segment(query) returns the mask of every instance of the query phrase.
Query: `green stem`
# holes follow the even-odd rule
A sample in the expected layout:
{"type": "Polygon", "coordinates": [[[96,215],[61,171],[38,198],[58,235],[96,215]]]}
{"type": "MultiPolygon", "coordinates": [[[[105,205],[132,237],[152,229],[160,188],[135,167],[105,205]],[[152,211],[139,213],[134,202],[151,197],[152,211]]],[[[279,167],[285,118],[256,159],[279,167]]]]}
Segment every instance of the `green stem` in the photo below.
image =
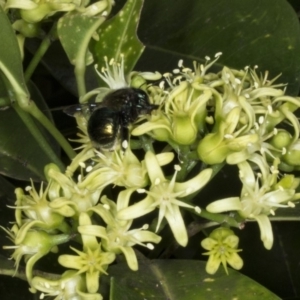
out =
{"type": "Polygon", "coordinates": [[[52,41],[53,41],[54,34],[56,33],[56,23],[54,23],[54,24],[49,32],[45,37],[41,43],[39,47],[35,53],[26,70],[24,74],[25,82],[27,83],[30,79],[34,71],[46,52],[50,46],[52,41]]]}
{"type": "Polygon", "coordinates": [[[155,153],[154,150],[152,143],[152,139],[148,136],[146,135],[143,135],[139,136],[139,138],[141,142],[143,148],[145,152],[150,151],[154,153],[155,153]]]}
{"type": "Polygon", "coordinates": [[[7,97],[0,97],[0,110],[5,109],[5,108],[10,106],[11,104],[11,102],[9,98],[7,97]]]}
{"type": "Polygon", "coordinates": [[[225,214],[222,214],[210,213],[204,209],[201,209],[201,210],[200,214],[197,213],[193,211],[190,212],[194,213],[199,216],[199,215],[204,218],[217,223],[220,224],[225,223],[229,225],[231,227],[235,227],[240,229],[243,227],[241,222],[238,222],[236,219],[225,214]]]}
{"type": "MultiPolygon", "coordinates": [[[[64,170],[64,166],[53,150],[52,148],[46,140],[28,113],[24,111],[17,105],[13,105],[12,107],[13,107],[28,129],[37,142],[44,152],[50,159],[51,161],[57,165],[62,170],[64,170]]],[[[39,176],[44,177],[44,175],[42,174],[38,174],[39,176]]]]}
{"type": "Polygon", "coordinates": [[[35,104],[33,101],[30,101],[29,105],[25,110],[27,111],[41,123],[56,140],[71,160],[75,157],[76,153],[73,149],[68,142],[60,132],[53,124],[40,110],[35,104]]]}
{"type": "Polygon", "coordinates": [[[86,33],[84,38],[81,42],[79,46],[79,50],[76,56],[75,61],[75,71],[74,71],[76,79],[79,97],[85,96],[86,92],[85,79],[86,63],[86,59],[88,48],[89,43],[92,36],[97,29],[106,19],[106,17],[101,16],[89,29],[86,33]]]}

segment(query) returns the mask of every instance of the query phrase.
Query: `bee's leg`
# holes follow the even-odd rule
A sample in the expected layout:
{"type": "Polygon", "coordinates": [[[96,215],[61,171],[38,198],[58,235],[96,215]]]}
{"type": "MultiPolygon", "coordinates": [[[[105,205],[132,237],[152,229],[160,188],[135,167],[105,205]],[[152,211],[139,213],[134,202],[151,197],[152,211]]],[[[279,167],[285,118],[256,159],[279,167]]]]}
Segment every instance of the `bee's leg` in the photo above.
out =
{"type": "Polygon", "coordinates": [[[122,150],[124,151],[128,148],[129,142],[129,130],[127,126],[122,126],[120,131],[121,145],[122,150]]]}

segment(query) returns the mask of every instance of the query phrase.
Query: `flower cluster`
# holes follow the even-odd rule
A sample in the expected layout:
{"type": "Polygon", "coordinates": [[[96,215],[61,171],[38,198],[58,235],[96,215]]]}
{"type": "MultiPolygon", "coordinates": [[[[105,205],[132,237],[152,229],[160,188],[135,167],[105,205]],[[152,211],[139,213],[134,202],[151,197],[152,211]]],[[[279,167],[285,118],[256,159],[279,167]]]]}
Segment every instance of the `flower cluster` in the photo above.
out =
{"type": "MultiPolygon", "coordinates": [[[[169,227],[177,243],[185,247],[189,241],[184,217],[186,213],[201,215],[200,207],[192,203],[198,193],[213,177],[214,173],[226,163],[237,166],[243,187],[238,196],[215,201],[207,206],[206,216],[210,213],[211,221],[219,213],[237,211],[240,219],[257,221],[261,231],[261,238],[267,250],[272,247],[273,237],[269,215],[274,215],[277,207],[293,207],[300,196],[296,191],[300,180],[292,175],[280,173],[299,169],[299,122],[293,112],[300,106],[299,98],[285,96],[283,86],[268,80],[267,76],[259,77],[254,69],[234,70],[225,67],[218,73],[209,73],[209,69],[221,54],[217,54],[212,63],[207,56],[205,65],[194,63],[194,70],[184,67],[182,60],[172,74],[146,73],[133,72],[127,79],[124,74],[124,59],[121,55],[121,63],[105,58],[106,66],[97,72],[108,87],[94,89],[82,97],[79,102],[86,103],[91,97],[98,103],[110,91],[126,87],[143,88],[149,96],[150,103],[158,106],[151,113],[143,114],[127,128],[131,135],[127,147],[116,147],[113,151],[95,150],[87,132],[88,120],[81,115],[75,115],[80,132],[78,141],[81,145],[79,151],[64,173],[52,164],[44,167],[48,184],[37,193],[33,184],[24,191],[17,188],[16,223],[11,230],[6,230],[16,249],[12,256],[18,266],[23,255],[27,259],[26,272],[32,291],[40,291],[57,299],[67,299],[71,297],[83,299],[101,299],[99,292],[99,278],[105,274],[117,255],[124,255],[128,265],[133,270],[138,270],[138,262],[133,246],[138,245],[150,250],[163,239],[159,235],[165,226],[169,227]],[[71,238],[73,242],[72,255],[59,252],[58,262],[68,270],[56,280],[35,276],[33,271],[35,262],[50,251],[57,251],[57,245],[68,242],[71,238]],[[154,220],[136,228],[136,220],[149,214],[154,215],[154,220]],[[161,78],[160,84],[148,84],[149,79],[156,81],[161,78]],[[291,124],[293,131],[287,131],[284,123],[291,124]]],[[[236,269],[242,268],[243,262],[238,253],[238,238],[227,225],[216,229],[200,243],[208,252],[207,273],[215,274],[221,262],[227,272],[227,263],[236,269]]]]}

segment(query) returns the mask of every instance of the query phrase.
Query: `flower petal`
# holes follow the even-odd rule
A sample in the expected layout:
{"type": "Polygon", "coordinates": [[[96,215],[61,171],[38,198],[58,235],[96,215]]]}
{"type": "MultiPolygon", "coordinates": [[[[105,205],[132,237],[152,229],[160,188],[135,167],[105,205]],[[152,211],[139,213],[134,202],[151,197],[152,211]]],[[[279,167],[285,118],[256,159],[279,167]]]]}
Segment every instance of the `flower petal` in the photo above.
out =
{"type": "Polygon", "coordinates": [[[260,229],[261,235],[261,239],[263,242],[265,248],[269,250],[272,248],[273,242],[273,235],[271,223],[269,219],[266,215],[261,215],[253,217],[257,220],[260,229]]]}
{"type": "Polygon", "coordinates": [[[124,254],[128,265],[131,270],[136,271],[138,270],[138,264],[136,256],[134,251],[132,247],[120,247],[121,250],[123,254],[124,254]]]}
{"type": "Polygon", "coordinates": [[[233,252],[227,259],[228,264],[233,268],[237,270],[240,270],[243,266],[243,261],[239,255],[237,253],[233,252]]]}
{"type": "Polygon", "coordinates": [[[87,289],[89,293],[96,293],[98,291],[99,285],[99,278],[100,272],[95,270],[92,272],[86,272],[86,279],[87,289]]]}
{"type": "Polygon", "coordinates": [[[212,169],[208,168],[199,173],[198,175],[191,179],[185,182],[181,183],[175,183],[174,189],[174,193],[175,192],[185,191],[186,192],[181,195],[181,197],[184,197],[192,193],[201,189],[210,180],[212,173],[212,169]]]}
{"type": "Polygon", "coordinates": [[[173,205],[173,211],[172,215],[168,209],[165,214],[165,218],[166,218],[172,231],[175,238],[178,243],[179,244],[184,247],[186,246],[188,242],[188,238],[186,228],[180,211],[178,206],[177,205],[173,205]]]}
{"type": "Polygon", "coordinates": [[[158,161],[154,153],[148,150],[145,156],[145,162],[148,172],[149,177],[153,185],[158,180],[156,179],[160,180],[160,182],[166,181],[166,180],[163,173],[158,161]]]}
{"type": "Polygon", "coordinates": [[[217,243],[218,242],[214,239],[208,237],[201,241],[201,245],[204,249],[209,250],[211,250],[217,243]]]}
{"type": "Polygon", "coordinates": [[[215,201],[210,204],[206,207],[207,211],[208,211],[212,213],[219,213],[227,211],[231,211],[240,210],[242,209],[242,206],[239,197],[230,197],[232,198],[227,198],[215,201]]]}
{"type": "Polygon", "coordinates": [[[130,220],[144,215],[147,214],[155,209],[156,207],[151,206],[151,205],[153,202],[152,198],[148,196],[145,199],[133,205],[123,209],[118,212],[117,217],[118,218],[122,220],[130,220]]]}
{"type": "Polygon", "coordinates": [[[80,270],[82,267],[82,261],[80,257],[75,255],[60,255],[58,259],[58,262],[63,266],[67,268],[75,269],[80,270]]]}
{"type": "Polygon", "coordinates": [[[80,225],[82,226],[78,226],[78,232],[83,236],[89,235],[95,237],[99,237],[104,239],[108,239],[106,229],[105,227],[97,225],[80,225]]]}
{"type": "Polygon", "coordinates": [[[169,164],[174,158],[174,153],[170,152],[166,152],[164,153],[160,153],[156,155],[157,160],[159,165],[162,166],[169,164]]]}
{"type": "Polygon", "coordinates": [[[212,275],[215,274],[218,269],[221,262],[221,260],[214,255],[210,255],[207,262],[206,267],[206,272],[212,275]]]}

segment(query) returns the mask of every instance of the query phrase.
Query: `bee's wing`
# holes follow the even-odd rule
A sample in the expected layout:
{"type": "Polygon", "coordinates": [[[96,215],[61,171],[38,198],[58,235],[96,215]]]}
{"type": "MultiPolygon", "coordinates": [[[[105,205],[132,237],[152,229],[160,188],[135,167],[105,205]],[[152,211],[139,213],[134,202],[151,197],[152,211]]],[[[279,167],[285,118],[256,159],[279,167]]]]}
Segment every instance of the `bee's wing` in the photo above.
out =
{"type": "Polygon", "coordinates": [[[69,116],[73,116],[77,113],[81,113],[84,115],[90,115],[94,110],[100,106],[100,107],[102,106],[98,103],[87,103],[85,104],[79,104],[68,106],[63,108],[63,112],[69,115],[69,116]]]}

